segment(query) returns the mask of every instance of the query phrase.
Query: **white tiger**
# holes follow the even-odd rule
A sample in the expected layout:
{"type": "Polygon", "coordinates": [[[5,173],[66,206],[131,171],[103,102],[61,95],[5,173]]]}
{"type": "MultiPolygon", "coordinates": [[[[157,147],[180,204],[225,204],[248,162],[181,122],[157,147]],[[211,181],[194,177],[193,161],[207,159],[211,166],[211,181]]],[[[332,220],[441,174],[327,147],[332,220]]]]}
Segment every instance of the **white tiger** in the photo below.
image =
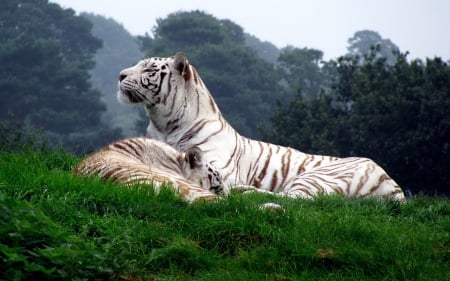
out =
{"type": "Polygon", "coordinates": [[[189,202],[201,199],[211,199],[216,197],[216,193],[221,193],[224,186],[220,174],[214,167],[202,159],[201,151],[197,148],[192,148],[183,153],[176,150],[166,144],[156,140],[141,137],[139,138],[131,138],[115,142],[90,155],[77,166],[73,172],[77,175],[96,175],[105,179],[109,179],[129,185],[134,184],[152,184],[158,190],[163,183],[167,183],[177,191],[189,202]]]}
{"type": "Polygon", "coordinates": [[[162,141],[181,151],[186,151],[195,146],[205,152],[204,156],[206,160],[212,163],[220,170],[225,183],[229,186],[250,185],[263,192],[277,193],[293,197],[311,198],[320,194],[341,194],[347,196],[375,196],[403,201],[405,197],[400,187],[379,165],[367,158],[343,158],[306,154],[291,148],[248,139],[238,134],[223,117],[213,98],[193,66],[188,61],[184,53],[178,53],[174,56],[165,58],[153,57],[142,60],[134,66],[120,71],[118,97],[120,101],[127,103],[139,103],[144,104],[149,117],[148,136],[162,141]]]}

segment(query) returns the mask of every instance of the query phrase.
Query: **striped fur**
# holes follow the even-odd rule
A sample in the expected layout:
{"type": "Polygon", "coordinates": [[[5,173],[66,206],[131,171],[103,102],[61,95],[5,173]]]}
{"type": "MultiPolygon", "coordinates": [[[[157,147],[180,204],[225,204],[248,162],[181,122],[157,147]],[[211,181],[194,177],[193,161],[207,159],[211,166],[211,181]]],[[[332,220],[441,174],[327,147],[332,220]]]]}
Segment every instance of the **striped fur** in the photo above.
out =
{"type": "Polygon", "coordinates": [[[310,198],[322,194],[341,194],[347,196],[374,196],[382,198],[391,198],[403,201],[404,195],[400,187],[379,165],[367,158],[343,158],[306,154],[292,148],[252,140],[239,135],[223,117],[213,98],[193,66],[189,64],[184,54],[178,53],[173,57],[144,59],[134,66],[120,72],[118,99],[126,103],[140,103],[145,105],[149,117],[148,136],[166,142],[177,150],[186,151],[195,145],[205,152],[204,157],[221,171],[225,183],[231,186],[244,185],[254,186],[263,192],[277,193],[289,196],[310,198]]]}
{"type": "Polygon", "coordinates": [[[210,165],[202,160],[200,151],[195,148],[189,150],[185,153],[179,152],[166,144],[159,141],[147,138],[131,138],[115,142],[105,147],[99,151],[89,156],[76,167],[74,173],[77,175],[96,175],[105,179],[109,179],[129,185],[136,184],[152,184],[156,189],[160,188],[161,184],[167,183],[180,193],[183,198],[190,202],[200,199],[209,199],[217,197],[215,193],[223,191],[223,184],[219,173],[210,165]]]}

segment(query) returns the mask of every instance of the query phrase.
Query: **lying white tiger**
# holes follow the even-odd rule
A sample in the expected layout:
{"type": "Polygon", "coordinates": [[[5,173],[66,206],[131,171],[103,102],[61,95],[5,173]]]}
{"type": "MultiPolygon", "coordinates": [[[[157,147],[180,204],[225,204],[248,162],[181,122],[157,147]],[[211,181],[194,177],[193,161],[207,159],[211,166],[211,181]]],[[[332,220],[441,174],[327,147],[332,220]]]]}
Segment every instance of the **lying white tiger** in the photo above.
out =
{"type": "Polygon", "coordinates": [[[92,154],[78,165],[73,172],[77,175],[96,175],[105,179],[109,179],[126,184],[152,184],[157,190],[163,183],[167,183],[177,191],[189,202],[192,202],[199,199],[211,199],[216,197],[216,193],[222,192],[224,186],[220,175],[213,166],[202,160],[201,151],[197,148],[190,149],[184,153],[179,152],[166,144],[159,141],[147,138],[131,138],[115,142],[105,147],[98,152],[92,154]]]}
{"type": "Polygon", "coordinates": [[[182,53],[177,53],[174,57],[162,58],[155,57],[142,60],[134,66],[120,72],[118,99],[127,103],[141,103],[145,105],[150,120],[147,132],[148,136],[165,142],[180,151],[186,151],[193,147],[198,147],[205,152],[204,156],[206,160],[212,163],[220,170],[224,180],[229,185],[251,185],[265,192],[281,193],[288,196],[309,198],[317,195],[338,193],[347,196],[374,196],[404,201],[404,193],[394,180],[390,178],[382,168],[371,160],[366,158],[341,158],[306,154],[294,149],[248,139],[238,134],[223,117],[211,95],[194,68],[182,53]]]}

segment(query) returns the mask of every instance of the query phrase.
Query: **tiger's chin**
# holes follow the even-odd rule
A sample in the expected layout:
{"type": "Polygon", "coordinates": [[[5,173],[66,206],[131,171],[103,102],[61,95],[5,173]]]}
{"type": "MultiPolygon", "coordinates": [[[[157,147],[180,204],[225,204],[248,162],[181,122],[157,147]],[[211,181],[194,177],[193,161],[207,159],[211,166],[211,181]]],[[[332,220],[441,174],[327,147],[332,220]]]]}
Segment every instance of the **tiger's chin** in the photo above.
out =
{"type": "Polygon", "coordinates": [[[118,98],[119,102],[129,104],[134,104],[142,102],[142,101],[137,98],[137,97],[130,92],[128,91],[119,90],[117,93],[117,100],[118,98]]]}

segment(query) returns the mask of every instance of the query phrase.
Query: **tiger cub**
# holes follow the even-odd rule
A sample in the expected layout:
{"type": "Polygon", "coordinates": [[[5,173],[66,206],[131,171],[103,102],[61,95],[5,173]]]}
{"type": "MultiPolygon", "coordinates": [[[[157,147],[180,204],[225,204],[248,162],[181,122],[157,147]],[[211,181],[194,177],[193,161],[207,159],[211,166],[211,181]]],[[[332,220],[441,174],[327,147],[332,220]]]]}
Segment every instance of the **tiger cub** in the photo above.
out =
{"type": "Polygon", "coordinates": [[[224,192],[224,187],[220,173],[210,164],[202,160],[202,152],[197,148],[192,148],[185,153],[179,152],[166,144],[156,140],[142,137],[130,138],[115,142],[90,155],[75,168],[74,175],[96,175],[104,179],[109,179],[129,185],[136,184],[153,184],[157,191],[163,183],[167,183],[180,193],[189,203],[199,199],[210,199],[215,198],[217,194],[224,192]]]}

